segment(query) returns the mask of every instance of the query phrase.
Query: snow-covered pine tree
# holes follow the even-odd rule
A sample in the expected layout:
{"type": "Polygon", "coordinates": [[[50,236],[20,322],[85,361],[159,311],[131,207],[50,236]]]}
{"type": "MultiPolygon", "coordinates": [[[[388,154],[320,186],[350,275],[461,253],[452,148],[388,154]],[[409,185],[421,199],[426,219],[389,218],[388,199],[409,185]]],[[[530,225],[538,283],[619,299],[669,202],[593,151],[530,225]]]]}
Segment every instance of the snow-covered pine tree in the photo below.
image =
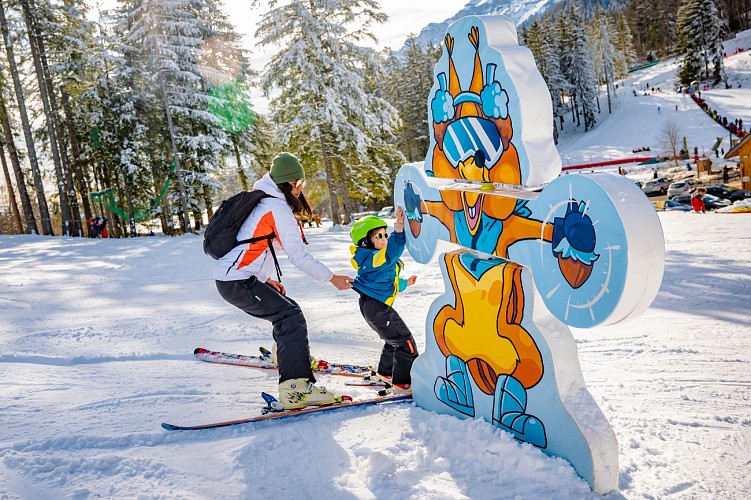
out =
{"type": "Polygon", "coordinates": [[[47,147],[51,155],[56,179],[56,185],[58,190],[59,212],[61,219],[61,234],[67,236],[79,236],[83,234],[80,224],[80,218],[71,176],[66,160],[61,152],[62,139],[57,101],[47,61],[42,25],[43,21],[50,14],[46,4],[37,5],[31,0],[20,0],[20,5],[28,39],[28,47],[35,76],[44,118],[43,122],[46,129],[47,147]]]}
{"type": "MultiPolygon", "coordinates": [[[[90,5],[84,0],[67,0],[61,4],[56,1],[54,5],[45,3],[48,14],[43,20],[43,33],[48,34],[44,39],[46,44],[50,70],[55,81],[54,90],[59,91],[60,104],[65,140],[61,141],[61,148],[68,159],[68,164],[71,169],[78,201],[83,209],[83,217],[85,221],[93,216],[89,195],[90,189],[88,178],[87,163],[82,147],[83,135],[80,125],[79,111],[81,107],[79,98],[81,94],[93,84],[90,61],[97,53],[94,35],[94,23],[87,19],[90,5]]],[[[37,5],[41,4],[43,0],[37,0],[37,5]]]]}
{"type": "Polygon", "coordinates": [[[678,13],[679,50],[683,57],[682,67],[679,76],[682,83],[687,84],[696,79],[701,80],[707,80],[711,77],[714,85],[725,79],[722,57],[722,39],[724,31],[724,26],[716,5],[713,0],[702,0],[698,2],[687,0],[681,6],[678,13]],[[710,62],[713,66],[710,72],[710,62]]]}
{"type": "MultiPolygon", "coordinates": [[[[574,106],[580,106],[584,122],[585,132],[594,126],[596,122],[595,110],[597,105],[596,101],[598,86],[594,71],[594,65],[590,51],[588,47],[584,22],[576,7],[572,5],[566,13],[568,34],[565,39],[571,44],[570,65],[568,69],[568,79],[570,83],[574,106]]],[[[577,111],[577,120],[581,117],[577,111]]],[[[581,123],[577,121],[577,126],[581,123]]]]}
{"type": "Polygon", "coordinates": [[[572,86],[581,106],[582,113],[584,120],[585,132],[594,127],[596,123],[595,108],[596,110],[597,84],[592,59],[584,37],[581,36],[576,39],[573,56],[573,63],[577,69],[573,72],[572,86]]]}
{"type": "Polygon", "coordinates": [[[408,162],[420,161],[425,158],[430,142],[430,138],[428,125],[427,98],[433,84],[433,70],[441,53],[432,47],[426,48],[419,44],[415,38],[409,38],[405,44],[405,50],[402,59],[391,56],[396,62],[389,70],[388,82],[384,94],[392,105],[396,107],[403,124],[399,134],[399,148],[405,155],[408,162]]]}
{"type": "Polygon", "coordinates": [[[588,45],[594,64],[594,74],[599,84],[604,84],[606,91],[608,107],[608,112],[612,114],[612,108],[611,95],[615,95],[615,62],[618,57],[617,51],[613,45],[612,41],[615,37],[610,19],[603,8],[598,5],[591,19],[588,29],[589,34],[588,41],[588,45]]]}
{"type": "MultiPolygon", "coordinates": [[[[380,77],[380,59],[373,49],[360,45],[365,38],[376,40],[371,27],[386,20],[377,2],[369,0],[293,0],[286,2],[268,1],[269,9],[263,16],[256,33],[262,45],[272,45],[279,50],[271,58],[262,77],[262,84],[266,93],[277,88],[280,93],[271,102],[280,142],[307,161],[305,166],[322,168],[327,189],[333,224],[349,223],[353,209],[349,188],[353,186],[365,197],[375,197],[388,189],[390,172],[382,167],[399,156],[391,140],[399,123],[397,112],[388,102],[372,91],[378,87],[367,80],[368,72],[380,77]],[[383,158],[374,164],[373,157],[383,158]]],[[[257,8],[262,2],[255,0],[252,5],[257,8]]]]}
{"type": "Polygon", "coordinates": [[[156,89],[164,111],[167,123],[167,133],[164,138],[173,145],[171,153],[177,166],[180,209],[176,214],[181,220],[184,231],[191,231],[190,210],[199,225],[202,200],[206,200],[210,183],[208,173],[221,163],[221,157],[229,151],[229,141],[218,120],[209,110],[209,104],[218,98],[208,95],[212,85],[241,76],[247,64],[240,62],[239,39],[216,0],[122,0],[122,11],[127,20],[125,39],[141,58],[140,67],[146,68],[149,87],[156,89]]]}
{"type": "Polygon", "coordinates": [[[553,38],[554,32],[550,19],[547,15],[531,23],[525,35],[527,45],[533,53],[538,69],[542,75],[549,89],[553,108],[554,126],[554,136],[557,136],[558,128],[563,129],[564,117],[567,109],[564,97],[570,90],[570,84],[561,71],[560,63],[561,57],[556,48],[557,44],[553,38]]]}
{"type": "MultiPolygon", "coordinates": [[[[76,115],[82,129],[90,132],[82,138],[82,152],[88,163],[94,165],[95,192],[112,189],[116,206],[112,210],[105,204],[100,203],[97,212],[111,219],[115,236],[120,237],[133,232],[136,212],[148,209],[166,181],[170,158],[164,146],[164,110],[153,90],[153,85],[147,81],[148,69],[137,48],[127,44],[120,34],[128,32],[128,18],[122,9],[111,15],[100,11],[93,50],[87,52],[86,84],[82,90],[70,85],[72,95],[79,94],[75,100],[76,115]],[[124,232],[125,220],[131,228],[124,232]]],[[[171,234],[170,209],[163,200],[156,214],[160,216],[164,234],[171,234]]]]}

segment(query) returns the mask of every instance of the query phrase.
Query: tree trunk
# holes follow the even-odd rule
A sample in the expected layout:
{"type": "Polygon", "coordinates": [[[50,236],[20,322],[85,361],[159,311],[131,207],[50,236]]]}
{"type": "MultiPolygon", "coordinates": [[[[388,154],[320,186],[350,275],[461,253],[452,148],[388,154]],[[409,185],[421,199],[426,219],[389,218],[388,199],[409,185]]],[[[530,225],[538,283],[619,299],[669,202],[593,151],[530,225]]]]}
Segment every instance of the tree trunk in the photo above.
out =
{"type": "Polygon", "coordinates": [[[61,89],[61,99],[72,152],[73,168],[72,167],[76,182],[76,186],[81,197],[84,211],[84,218],[87,222],[92,216],[92,211],[89,199],[89,187],[85,177],[81,150],[73,120],[73,114],[68,95],[64,89],[61,89]]]}
{"type": "Polygon", "coordinates": [[[26,185],[24,176],[14,141],[12,130],[10,126],[4,99],[0,96],[0,120],[2,123],[4,142],[7,148],[16,180],[16,184],[21,200],[21,205],[26,223],[26,233],[38,234],[38,229],[30,197],[26,185]]]}
{"type": "MultiPolygon", "coordinates": [[[[73,221],[73,235],[83,236],[83,230],[79,202],[76,194],[72,168],[69,160],[67,154],[66,142],[64,140],[65,135],[63,121],[60,115],[60,108],[58,105],[53,82],[46,55],[46,51],[43,37],[38,36],[37,39],[42,70],[45,80],[49,97],[53,121],[59,144],[59,149],[61,153],[61,162],[68,195],[68,200],[73,221]]],[[[32,12],[34,12],[33,1],[32,3],[32,12]]],[[[85,195],[81,194],[82,200],[85,195]]],[[[38,34],[41,30],[37,29],[38,34]]]]}
{"type": "Polygon", "coordinates": [[[180,161],[175,139],[175,132],[164,83],[164,77],[159,67],[159,79],[163,103],[164,104],[170,136],[173,159],[176,165],[175,173],[178,181],[178,188],[179,192],[183,217],[183,226],[185,233],[191,232],[190,219],[186,190],[184,184],[182,172],[180,165],[180,161]]]}
{"type": "Polygon", "coordinates": [[[131,185],[131,179],[129,171],[125,171],[123,175],[124,179],[126,198],[128,208],[129,222],[129,231],[132,238],[136,237],[136,232],[134,211],[132,202],[131,185]]]}
{"type": "Polygon", "coordinates": [[[27,148],[27,152],[34,182],[39,208],[43,234],[48,235],[54,235],[50,219],[49,210],[44,190],[43,182],[38,162],[29,119],[26,108],[24,94],[15,60],[15,57],[4,6],[2,0],[0,0],[0,28],[4,40],[8,63],[12,78],[27,148]]]}
{"type": "Polygon", "coordinates": [[[47,86],[43,73],[39,52],[38,37],[34,20],[30,8],[28,0],[21,0],[22,8],[27,29],[30,50],[36,75],[45,116],[45,120],[57,181],[58,192],[60,199],[60,204],[62,224],[62,235],[70,235],[73,228],[73,220],[68,197],[70,190],[66,184],[58,144],[58,138],[50,102],[51,97],[47,90],[47,86]]]}
{"type": "Polygon", "coordinates": [[[210,186],[204,184],[203,193],[206,207],[207,211],[207,216],[209,221],[213,215],[213,200],[210,186]]]}
{"type": "Polygon", "coordinates": [[[239,148],[236,140],[233,136],[232,143],[237,165],[237,171],[242,190],[247,191],[248,189],[248,181],[247,176],[242,166],[241,162],[241,158],[239,148]]]}
{"type": "Polygon", "coordinates": [[[9,202],[14,228],[19,234],[23,234],[25,231],[20,215],[9,171],[5,155],[5,151],[0,143],[0,159],[2,166],[5,182],[7,187],[9,202]]]}
{"type": "Polygon", "coordinates": [[[323,136],[319,137],[326,176],[327,186],[329,193],[329,198],[332,223],[334,226],[342,224],[340,213],[339,202],[335,186],[334,177],[334,173],[331,161],[323,136]]]}
{"type": "Polygon", "coordinates": [[[337,162],[338,180],[339,186],[339,190],[341,194],[344,215],[343,224],[346,225],[350,224],[353,211],[353,205],[349,190],[348,176],[346,170],[346,166],[341,162],[337,162]]]}
{"type": "Polygon", "coordinates": [[[609,114],[612,114],[611,97],[611,85],[609,76],[606,71],[606,80],[607,98],[608,108],[609,114]]]}

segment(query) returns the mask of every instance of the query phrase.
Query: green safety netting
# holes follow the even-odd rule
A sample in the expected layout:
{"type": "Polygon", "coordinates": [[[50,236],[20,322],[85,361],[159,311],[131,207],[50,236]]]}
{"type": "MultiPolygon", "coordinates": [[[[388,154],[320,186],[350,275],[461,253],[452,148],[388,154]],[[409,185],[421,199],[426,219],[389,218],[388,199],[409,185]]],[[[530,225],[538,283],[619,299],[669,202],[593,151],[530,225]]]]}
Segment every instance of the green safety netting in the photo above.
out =
{"type": "MultiPolygon", "coordinates": [[[[124,220],[130,220],[130,215],[128,209],[119,207],[116,202],[114,192],[112,188],[108,188],[98,192],[93,192],[89,194],[89,198],[96,202],[101,203],[124,220]]],[[[133,215],[135,222],[140,222],[145,220],[151,218],[153,213],[157,208],[168,189],[170,184],[170,176],[168,175],[165,180],[165,183],[159,194],[147,209],[139,208],[134,208],[133,215]]],[[[176,168],[176,163],[173,159],[170,175],[174,173],[176,168]]]]}

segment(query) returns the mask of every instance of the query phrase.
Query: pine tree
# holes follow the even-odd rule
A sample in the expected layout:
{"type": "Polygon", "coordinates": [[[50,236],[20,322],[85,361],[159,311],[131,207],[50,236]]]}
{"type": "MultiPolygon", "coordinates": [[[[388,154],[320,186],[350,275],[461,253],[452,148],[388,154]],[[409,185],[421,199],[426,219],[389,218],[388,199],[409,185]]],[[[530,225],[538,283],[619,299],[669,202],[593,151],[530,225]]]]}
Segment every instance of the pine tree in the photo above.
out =
{"type": "Polygon", "coordinates": [[[564,42],[561,53],[567,79],[571,84],[571,97],[578,127],[582,116],[584,120],[585,132],[595,125],[596,121],[595,113],[598,88],[592,56],[587,44],[584,22],[576,6],[572,5],[567,11],[565,16],[560,16],[559,21],[562,17],[564,22],[560,23],[558,32],[564,42]]]}
{"type": "Polygon", "coordinates": [[[630,0],[625,6],[625,13],[634,38],[634,45],[636,52],[641,59],[651,60],[654,56],[661,57],[671,55],[677,39],[676,18],[678,7],[682,0],[630,0]]]}
{"type": "Polygon", "coordinates": [[[618,15],[616,26],[616,33],[615,46],[617,50],[617,57],[615,61],[615,72],[617,77],[624,78],[627,76],[629,67],[633,66],[637,59],[637,56],[633,41],[633,36],[627,18],[623,13],[618,15]]]}
{"type": "MultiPolygon", "coordinates": [[[[377,191],[385,192],[388,188],[389,164],[400,158],[392,141],[399,122],[396,110],[374,91],[378,86],[367,81],[367,77],[380,77],[382,63],[374,50],[360,45],[362,38],[375,39],[370,26],[387,20],[374,0],[294,0],[282,5],[276,0],[272,0],[258,27],[256,34],[262,44],[275,46],[280,50],[273,55],[261,80],[265,92],[277,87],[280,92],[270,103],[279,132],[278,140],[306,160],[306,166],[322,168],[322,177],[326,183],[333,224],[349,223],[353,208],[349,189],[354,189],[362,199],[377,191]]],[[[253,5],[258,6],[261,2],[254,0],[253,5]]]]}
{"type": "Polygon", "coordinates": [[[32,0],[20,0],[29,43],[28,47],[31,54],[39,91],[39,96],[43,107],[44,119],[49,140],[48,145],[51,152],[56,177],[59,199],[61,219],[61,235],[72,235],[79,236],[83,235],[78,208],[69,168],[60,148],[62,136],[57,101],[50,74],[40,22],[47,14],[47,5],[34,5],[32,0]]]}
{"type": "MultiPolygon", "coordinates": [[[[62,158],[66,161],[66,177],[71,193],[75,192],[78,196],[71,196],[71,203],[77,223],[76,230],[81,231],[78,227],[80,216],[79,203],[83,210],[83,219],[88,220],[93,216],[91,203],[89,198],[90,186],[89,160],[85,153],[83,144],[86,136],[82,128],[81,103],[80,96],[93,85],[92,59],[97,54],[96,41],[94,37],[95,24],[87,19],[89,7],[85,0],[67,0],[53,5],[44,2],[46,15],[43,19],[43,33],[54,33],[56,36],[45,36],[44,40],[50,60],[51,73],[55,82],[51,93],[59,92],[59,104],[57,108],[59,115],[62,158]]],[[[42,0],[37,0],[38,5],[42,5],[42,0]]]]}
{"type": "Polygon", "coordinates": [[[22,85],[11,35],[4,5],[2,0],[0,0],[0,30],[5,41],[5,46],[9,68],[11,75],[20,117],[22,122],[23,131],[26,142],[28,156],[35,188],[42,226],[43,235],[54,235],[50,218],[48,205],[35,145],[26,105],[26,97],[22,85]]]}
{"type": "Polygon", "coordinates": [[[592,18],[589,27],[588,45],[594,64],[593,68],[595,77],[599,83],[605,83],[608,105],[608,112],[612,113],[611,95],[615,95],[615,68],[617,57],[617,52],[611,41],[615,38],[609,17],[601,6],[598,5],[592,18]]]}
{"type": "MultiPolygon", "coordinates": [[[[185,232],[191,230],[190,219],[192,213],[198,227],[203,205],[211,205],[211,172],[222,163],[223,155],[232,154],[233,143],[224,127],[229,123],[210,109],[226,109],[227,97],[220,92],[211,93],[213,88],[245,81],[249,72],[247,58],[239,47],[239,37],[220,9],[220,4],[215,0],[124,0],[122,4],[119,30],[124,33],[125,44],[120,50],[127,60],[122,77],[133,81],[135,90],[132,102],[142,102],[152,122],[142,137],[120,138],[134,147],[147,141],[152,150],[152,160],[161,163],[153,167],[155,179],[166,174],[166,169],[174,162],[178,189],[177,196],[168,193],[168,201],[176,201],[180,208],[176,213],[185,232]],[[154,156],[153,150],[163,144],[166,137],[169,150],[163,148],[154,156]],[[154,102],[158,102],[163,118],[157,118],[154,102]]],[[[133,175],[143,163],[134,157],[121,159],[127,175],[133,175]]],[[[239,134],[241,130],[233,128],[229,134],[239,134]]],[[[235,92],[231,98],[241,96],[235,92]]]]}
{"type": "Polygon", "coordinates": [[[682,67],[679,74],[682,83],[688,84],[695,79],[703,80],[712,78],[714,85],[725,79],[722,57],[722,39],[724,32],[723,24],[716,5],[713,0],[702,0],[698,3],[687,0],[680,8],[678,12],[679,50],[683,57],[682,67]],[[711,62],[713,68],[711,72],[709,67],[711,62]]]}
{"type": "MultiPolygon", "coordinates": [[[[2,81],[1,87],[4,91],[0,97],[0,122],[2,126],[3,136],[3,142],[11,161],[12,168],[16,182],[16,187],[19,193],[25,226],[21,225],[21,232],[35,234],[39,233],[25,178],[18,152],[15,145],[15,141],[6,104],[6,97],[10,92],[2,81]]],[[[7,183],[9,190],[13,190],[11,184],[7,183]]]]}
{"type": "Polygon", "coordinates": [[[567,108],[564,98],[570,91],[571,86],[562,72],[560,64],[561,56],[557,50],[557,46],[550,18],[546,16],[531,23],[525,37],[526,44],[533,54],[536,64],[548,87],[553,107],[554,125],[554,135],[557,135],[558,128],[563,128],[564,118],[567,108]]]}
{"type": "Polygon", "coordinates": [[[384,93],[388,100],[397,110],[402,121],[403,125],[398,134],[399,148],[405,155],[408,162],[420,161],[425,158],[430,142],[427,107],[427,97],[432,87],[434,67],[441,53],[433,47],[425,48],[418,43],[414,37],[406,40],[403,59],[392,53],[387,60],[388,64],[387,78],[384,93]]]}

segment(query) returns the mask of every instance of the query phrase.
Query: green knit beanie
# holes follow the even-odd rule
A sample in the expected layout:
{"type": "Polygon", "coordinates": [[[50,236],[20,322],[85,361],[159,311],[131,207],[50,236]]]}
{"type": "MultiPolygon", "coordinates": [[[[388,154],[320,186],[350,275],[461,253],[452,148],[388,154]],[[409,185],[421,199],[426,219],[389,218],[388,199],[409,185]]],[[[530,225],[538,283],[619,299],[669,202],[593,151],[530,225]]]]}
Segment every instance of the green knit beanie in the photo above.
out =
{"type": "Polygon", "coordinates": [[[270,170],[270,175],[273,181],[277,184],[282,184],[289,181],[305,179],[304,170],[297,157],[287,152],[282,152],[273,159],[272,166],[270,170]]]}

